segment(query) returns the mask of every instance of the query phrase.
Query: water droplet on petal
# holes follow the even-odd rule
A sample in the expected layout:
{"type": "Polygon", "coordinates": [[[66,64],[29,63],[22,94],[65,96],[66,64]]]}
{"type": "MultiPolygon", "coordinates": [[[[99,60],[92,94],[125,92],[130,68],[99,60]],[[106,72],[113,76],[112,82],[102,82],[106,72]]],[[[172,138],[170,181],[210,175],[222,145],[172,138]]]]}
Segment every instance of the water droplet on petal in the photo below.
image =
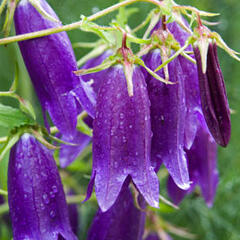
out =
{"type": "Polygon", "coordinates": [[[47,193],[44,193],[42,197],[45,204],[49,204],[50,201],[48,196],[47,193]]]}

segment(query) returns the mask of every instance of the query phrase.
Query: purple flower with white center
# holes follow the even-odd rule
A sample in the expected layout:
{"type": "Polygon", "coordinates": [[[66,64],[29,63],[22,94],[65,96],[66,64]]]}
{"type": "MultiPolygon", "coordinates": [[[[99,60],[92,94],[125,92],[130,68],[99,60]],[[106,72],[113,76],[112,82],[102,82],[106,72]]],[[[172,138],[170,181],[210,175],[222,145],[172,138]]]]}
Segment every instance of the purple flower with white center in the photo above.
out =
{"type": "Polygon", "coordinates": [[[120,64],[109,68],[102,83],[98,93],[96,111],[96,117],[93,123],[93,163],[92,178],[89,185],[88,198],[95,181],[95,189],[97,200],[102,211],[106,211],[113,205],[117,198],[124,182],[129,175],[138,190],[149,204],[154,207],[158,207],[159,191],[158,177],[151,166],[150,158],[151,140],[150,105],[144,77],[139,67],[135,66],[132,77],[134,94],[130,97],[128,93],[127,84],[123,68],[120,64]]]}
{"type": "MultiPolygon", "coordinates": [[[[73,71],[77,70],[77,66],[73,50],[69,39],[66,32],[63,32],[36,39],[28,40],[18,43],[25,63],[39,99],[43,110],[46,125],[48,126],[46,118],[46,111],[48,111],[53,122],[64,135],[71,137],[75,135],[75,130],[77,122],[78,107],[76,101],[80,102],[82,106],[93,118],[95,114],[95,99],[94,93],[89,86],[73,73],[73,71]]],[[[14,18],[16,30],[16,34],[22,34],[60,26],[62,24],[51,21],[43,17],[31,4],[28,0],[21,0],[17,6],[14,18]]],[[[40,0],[39,2],[42,8],[51,16],[56,19],[58,18],[53,10],[45,0],[40,0]]]]}
{"type": "Polygon", "coordinates": [[[13,231],[14,240],[30,239],[33,240],[58,240],[59,238],[69,240],[77,240],[76,236],[73,233],[69,221],[68,210],[63,188],[56,164],[52,156],[52,151],[49,150],[35,139],[32,135],[25,133],[11,150],[10,154],[8,174],[8,198],[13,231]]]}
{"type": "Polygon", "coordinates": [[[203,197],[207,205],[211,207],[213,203],[218,183],[217,158],[217,146],[214,140],[209,132],[205,123],[204,119],[200,115],[200,120],[202,123],[202,127],[199,127],[195,140],[190,150],[186,151],[189,164],[190,178],[192,182],[191,188],[187,191],[184,191],[178,188],[170,178],[168,184],[168,191],[171,198],[174,202],[176,204],[180,203],[184,196],[192,191],[197,184],[200,186],[203,197]]]}
{"type": "MultiPolygon", "coordinates": [[[[186,113],[185,92],[185,87],[182,68],[178,57],[168,64],[169,76],[169,81],[176,83],[172,85],[167,85],[161,82],[149,75],[146,78],[147,85],[149,96],[151,103],[151,123],[153,135],[152,140],[151,159],[156,171],[158,170],[162,162],[163,162],[175,182],[181,189],[189,189],[189,177],[186,157],[184,150],[184,137],[186,113]]],[[[144,56],[145,63],[150,69],[155,70],[161,63],[161,54],[159,49],[155,49],[144,56]]],[[[164,78],[163,68],[157,72],[160,76],[164,78]]]]}
{"type": "Polygon", "coordinates": [[[230,108],[229,107],[226,92],[225,85],[223,77],[219,63],[217,53],[217,47],[216,43],[210,43],[208,47],[207,60],[207,66],[205,74],[202,69],[202,62],[200,52],[198,47],[194,47],[194,52],[197,63],[198,69],[198,75],[202,108],[205,119],[209,130],[217,143],[225,148],[227,146],[230,139],[231,133],[230,108]]]}
{"type": "MultiPolygon", "coordinates": [[[[142,240],[144,230],[145,220],[145,212],[140,210],[135,207],[132,194],[128,186],[128,180],[123,186],[116,201],[108,211],[103,212],[99,209],[94,219],[91,227],[89,231],[87,240],[116,240],[114,239],[123,240],[142,240]]],[[[142,202],[141,207],[145,207],[143,201],[142,202]]]]}

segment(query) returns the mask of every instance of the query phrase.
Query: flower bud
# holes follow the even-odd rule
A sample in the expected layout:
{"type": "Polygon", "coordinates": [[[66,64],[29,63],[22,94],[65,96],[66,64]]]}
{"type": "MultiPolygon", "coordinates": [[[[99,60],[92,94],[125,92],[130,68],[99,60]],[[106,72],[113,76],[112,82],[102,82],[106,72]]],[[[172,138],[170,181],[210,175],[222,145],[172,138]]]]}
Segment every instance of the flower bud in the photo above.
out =
{"type": "Polygon", "coordinates": [[[223,76],[220,67],[217,54],[217,48],[216,43],[210,43],[208,48],[207,59],[207,63],[206,74],[202,70],[202,64],[200,52],[197,46],[194,48],[194,52],[197,63],[198,69],[198,75],[202,108],[202,109],[208,128],[216,142],[221,146],[226,147],[230,139],[231,133],[230,111],[227,98],[223,76]]]}
{"type": "Polygon", "coordinates": [[[31,240],[58,240],[60,236],[64,239],[69,240],[77,240],[76,236],[73,233],[69,221],[68,210],[61,181],[56,164],[52,156],[52,151],[49,150],[41,144],[32,136],[25,133],[11,150],[8,171],[8,198],[13,231],[14,240],[30,239],[31,240]]]}

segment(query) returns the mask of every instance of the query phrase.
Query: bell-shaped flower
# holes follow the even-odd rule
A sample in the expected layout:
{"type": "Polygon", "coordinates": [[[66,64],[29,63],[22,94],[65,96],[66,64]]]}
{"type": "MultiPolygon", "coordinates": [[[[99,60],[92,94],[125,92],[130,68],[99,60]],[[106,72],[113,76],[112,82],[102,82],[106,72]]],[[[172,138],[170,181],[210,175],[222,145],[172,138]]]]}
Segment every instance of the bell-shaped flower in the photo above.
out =
{"type": "MultiPolygon", "coordinates": [[[[117,239],[122,240],[142,240],[143,235],[144,231],[145,221],[145,214],[144,210],[140,210],[135,207],[133,197],[131,192],[128,186],[128,179],[123,186],[116,201],[108,211],[103,212],[99,209],[94,219],[89,231],[87,240],[113,240],[117,239]]],[[[140,199],[141,207],[144,208],[144,200],[140,199]]],[[[139,198],[142,198],[140,195],[139,198]]]]}
{"type": "Polygon", "coordinates": [[[10,155],[8,173],[8,198],[11,218],[12,222],[13,236],[14,240],[20,240],[24,239],[35,240],[58,240],[59,238],[67,240],[77,240],[76,236],[72,232],[69,220],[67,204],[65,198],[63,188],[57,167],[52,155],[52,151],[49,150],[35,139],[32,135],[25,133],[11,150],[10,155]]]}
{"type": "MultiPolygon", "coordinates": [[[[62,32],[39,38],[20,42],[18,43],[26,66],[41,104],[46,125],[48,126],[46,118],[46,112],[47,110],[53,122],[61,132],[63,134],[67,136],[74,136],[77,121],[78,107],[78,102],[80,102],[82,106],[90,115],[94,116],[95,112],[95,99],[94,93],[87,83],[81,81],[83,80],[72,72],[78,69],[71,43],[66,32],[62,32]]],[[[29,0],[21,0],[17,6],[14,18],[16,34],[23,34],[46,29],[62,26],[55,13],[45,0],[40,0],[39,5],[45,12],[47,14],[57,21],[52,21],[44,16],[37,10],[32,5],[29,0]]]]}
{"type": "MultiPolygon", "coordinates": [[[[182,68],[183,75],[182,76],[184,82],[185,88],[186,113],[185,120],[185,131],[184,135],[185,139],[185,148],[189,149],[193,143],[197,130],[199,123],[196,113],[202,112],[201,110],[200,93],[198,81],[198,71],[196,65],[184,57],[180,55],[179,57],[180,64],[182,68]]],[[[190,35],[180,25],[175,22],[167,23],[167,30],[173,34],[174,38],[177,40],[181,47],[183,47],[190,35]]],[[[162,25],[162,21],[158,21],[160,22],[154,27],[153,31],[156,30],[161,29],[162,25]]],[[[190,44],[186,49],[186,51],[194,51],[190,44]]],[[[183,23],[188,28],[188,23],[183,18],[183,23]]],[[[193,58],[194,60],[194,56],[190,56],[193,58]]]]}
{"type": "Polygon", "coordinates": [[[217,47],[216,43],[210,43],[208,46],[207,59],[206,68],[206,72],[203,72],[202,65],[202,61],[200,51],[198,47],[194,47],[194,52],[197,63],[198,69],[199,82],[202,110],[207,124],[210,132],[217,143],[225,148],[230,140],[231,132],[230,111],[227,98],[224,80],[219,63],[217,53],[217,47]]]}
{"type": "Polygon", "coordinates": [[[174,202],[176,204],[180,203],[184,196],[192,191],[196,185],[200,186],[203,197],[207,205],[211,207],[213,203],[218,183],[217,158],[217,146],[214,140],[209,132],[205,123],[204,119],[200,115],[200,120],[202,123],[202,127],[199,127],[195,140],[190,150],[186,150],[189,166],[190,175],[190,179],[192,182],[191,187],[188,191],[184,191],[178,188],[174,183],[170,177],[168,183],[168,191],[169,195],[174,202]]]}
{"type": "Polygon", "coordinates": [[[102,212],[107,210],[115,203],[125,179],[130,175],[133,182],[138,190],[149,204],[154,207],[158,207],[159,189],[158,178],[151,166],[150,158],[151,142],[150,104],[144,77],[139,67],[134,66],[132,79],[133,85],[133,96],[129,96],[127,87],[127,83],[122,65],[119,64],[109,68],[101,85],[97,96],[96,117],[93,123],[93,161],[92,178],[89,185],[88,198],[92,189],[95,180],[95,190],[97,199],[102,212]]]}
{"type": "MultiPolygon", "coordinates": [[[[183,70],[178,57],[168,64],[169,80],[176,84],[170,85],[162,83],[150,75],[147,75],[146,79],[149,96],[151,104],[151,123],[153,135],[152,140],[151,158],[156,171],[158,170],[162,162],[163,162],[175,182],[181,189],[189,189],[189,177],[186,157],[184,150],[184,137],[186,113],[185,91],[184,76],[183,70]]],[[[162,62],[161,57],[161,53],[159,49],[154,49],[144,56],[144,62],[150,69],[155,70],[162,62]]],[[[164,77],[163,68],[157,72],[163,79],[164,77]]]]}
{"type": "MultiPolygon", "coordinates": [[[[66,145],[61,145],[61,147],[59,155],[60,166],[64,168],[66,167],[74,161],[82,152],[89,143],[91,141],[91,137],[88,136],[82,133],[78,132],[74,137],[75,138],[69,139],[68,137],[64,136],[62,138],[63,140],[72,142],[78,145],[74,146],[66,145]]],[[[91,85],[96,95],[97,95],[98,91],[107,71],[108,70],[102,70],[102,71],[94,73],[83,75],[82,76],[83,81],[91,85]]],[[[108,57],[113,53],[112,50],[106,50],[105,52],[97,57],[91,59],[86,62],[82,68],[83,69],[87,69],[95,67],[100,64],[108,57]]],[[[84,121],[88,126],[92,128],[92,122],[93,120],[89,115],[84,121]]]]}

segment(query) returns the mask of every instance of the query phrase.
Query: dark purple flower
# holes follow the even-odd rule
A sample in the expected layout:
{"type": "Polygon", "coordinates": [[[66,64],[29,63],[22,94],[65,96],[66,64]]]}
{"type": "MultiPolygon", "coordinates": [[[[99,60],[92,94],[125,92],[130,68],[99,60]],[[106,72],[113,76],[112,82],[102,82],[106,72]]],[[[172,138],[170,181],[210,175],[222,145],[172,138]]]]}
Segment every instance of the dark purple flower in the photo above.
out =
{"type": "MultiPolygon", "coordinates": [[[[185,88],[183,73],[179,58],[177,58],[168,64],[169,76],[169,81],[176,83],[172,85],[167,85],[148,75],[146,79],[149,96],[151,103],[151,124],[153,133],[151,155],[153,164],[156,171],[158,170],[162,162],[163,162],[175,182],[180,188],[185,189],[189,188],[189,179],[186,156],[184,150],[184,137],[186,113],[185,88]]],[[[148,53],[144,58],[145,64],[154,71],[161,63],[161,54],[159,49],[155,49],[148,53]]],[[[160,76],[164,78],[163,69],[157,72],[160,76]]]]}
{"type": "Polygon", "coordinates": [[[217,54],[217,48],[216,43],[210,43],[209,45],[207,57],[207,66],[206,73],[203,73],[202,69],[202,65],[200,53],[199,49],[196,46],[194,49],[195,57],[197,61],[199,80],[200,91],[202,108],[205,119],[208,126],[209,130],[217,143],[225,148],[230,140],[231,132],[230,112],[226,93],[224,81],[222,73],[220,67],[217,54]]]}
{"type": "Polygon", "coordinates": [[[138,67],[134,67],[133,76],[133,86],[134,94],[131,98],[128,93],[126,81],[122,65],[117,65],[109,68],[99,90],[97,99],[96,114],[93,125],[93,163],[92,178],[89,185],[88,198],[95,178],[95,190],[99,205],[102,211],[108,210],[114,203],[118,196],[125,179],[130,175],[134,184],[145,199],[151,206],[158,207],[159,189],[158,179],[150,162],[151,136],[150,111],[150,104],[147,91],[146,86],[142,72],[138,67]]]}
{"type": "MultiPolygon", "coordinates": [[[[73,73],[73,71],[77,70],[77,66],[73,50],[69,39],[66,32],[63,32],[40,38],[21,42],[20,41],[19,46],[25,63],[34,86],[42,106],[43,111],[46,124],[47,124],[45,113],[48,111],[53,122],[64,135],[70,136],[74,136],[77,120],[78,109],[76,101],[80,102],[83,108],[92,116],[94,116],[94,94],[89,86],[73,73]]],[[[59,27],[61,24],[49,20],[45,18],[33,7],[29,1],[25,0],[21,0],[16,9],[14,17],[16,30],[16,34],[23,34],[54,27],[59,27]]],[[[45,0],[40,0],[41,7],[50,15],[57,20],[58,18],[55,13],[45,0]]]]}
{"type": "Polygon", "coordinates": [[[29,239],[34,240],[57,240],[60,236],[64,239],[69,240],[77,240],[76,236],[73,233],[69,221],[68,210],[61,181],[56,164],[52,156],[52,151],[49,150],[41,144],[32,136],[28,134],[24,134],[11,150],[9,163],[8,176],[8,198],[12,222],[13,234],[15,240],[29,239]]]}
{"type": "Polygon", "coordinates": [[[128,187],[128,180],[123,186],[116,201],[108,211],[103,212],[99,209],[94,219],[91,227],[88,234],[88,240],[142,240],[144,230],[145,220],[145,212],[138,209],[134,206],[133,198],[131,192],[128,187]]]}
{"type": "Polygon", "coordinates": [[[191,149],[186,151],[189,165],[190,179],[192,182],[191,188],[187,191],[184,191],[178,188],[170,178],[168,184],[168,191],[170,196],[174,203],[178,204],[184,198],[185,194],[190,193],[198,183],[199,187],[200,186],[203,197],[207,205],[211,207],[213,203],[218,183],[218,173],[216,164],[217,160],[217,146],[214,140],[210,134],[205,123],[204,119],[200,119],[203,125],[198,129],[196,137],[191,149]]]}

